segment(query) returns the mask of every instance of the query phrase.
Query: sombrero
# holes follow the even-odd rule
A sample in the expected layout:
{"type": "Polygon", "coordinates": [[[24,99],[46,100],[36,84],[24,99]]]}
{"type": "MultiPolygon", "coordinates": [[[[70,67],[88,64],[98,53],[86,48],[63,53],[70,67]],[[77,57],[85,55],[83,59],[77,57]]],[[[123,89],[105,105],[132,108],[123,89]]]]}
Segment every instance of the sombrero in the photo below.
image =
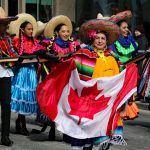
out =
{"type": "Polygon", "coordinates": [[[115,15],[111,16],[109,19],[109,20],[114,22],[117,23],[122,20],[124,20],[128,23],[129,23],[132,17],[132,14],[130,10],[125,10],[127,11],[120,12],[115,15]]]}
{"type": "Polygon", "coordinates": [[[111,17],[105,16],[104,16],[100,13],[97,14],[97,19],[105,19],[107,20],[111,17]]]}
{"type": "Polygon", "coordinates": [[[4,22],[8,23],[17,19],[18,19],[18,17],[10,16],[6,16],[4,9],[1,7],[0,8],[0,23],[4,22]]]}
{"type": "Polygon", "coordinates": [[[108,45],[109,45],[113,43],[117,40],[120,33],[120,29],[119,29],[118,25],[113,22],[107,20],[101,19],[93,19],[95,20],[91,20],[81,25],[83,26],[80,27],[79,34],[80,38],[83,43],[88,44],[89,44],[90,38],[88,33],[93,30],[96,31],[103,31],[107,33],[108,33],[108,45]]]}
{"type": "Polygon", "coordinates": [[[71,36],[72,32],[72,25],[71,21],[68,17],[63,15],[58,15],[60,16],[57,16],[51,19],[47,24],[44,31],[44,36],[47,37],[51,38],[54,34],[54,29],[60,24],[66,24],[64,25],[68,26],[70,34],[71,36]]]}
{"type": "Polygon", "coordinates": [[[47,23],[44,23],[40,21],[37,21],[37,30],[35,36],[36,37],[40,36],[44,31],[45,28],[47,23]]]}
{"type": "Polygon", "coordinates": [[[26,13],[22,13],[17,15],[18,19],[19,20],[13,21],[11,22],[9,26],[9,33],[12,34],[16,34],[17,38],[19,35],[19,30],[22,23],[26,21],[30,22],[33,26],[33,35],[34,37],[37,31],[37,23],[35,19],[32,15],[26,13]]]}

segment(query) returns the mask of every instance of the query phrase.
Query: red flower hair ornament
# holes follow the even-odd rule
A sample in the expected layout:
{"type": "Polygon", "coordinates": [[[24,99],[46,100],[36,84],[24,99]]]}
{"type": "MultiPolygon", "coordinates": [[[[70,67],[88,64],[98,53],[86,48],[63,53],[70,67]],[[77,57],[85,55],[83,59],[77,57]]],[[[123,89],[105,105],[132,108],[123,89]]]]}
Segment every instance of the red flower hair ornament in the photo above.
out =
{"type": "Polygon", "coordinates": [[[94,39],[96,36],[97,35],[96,30],[92,30],[88,31],[88,36],[90,39],[94,39]]]}

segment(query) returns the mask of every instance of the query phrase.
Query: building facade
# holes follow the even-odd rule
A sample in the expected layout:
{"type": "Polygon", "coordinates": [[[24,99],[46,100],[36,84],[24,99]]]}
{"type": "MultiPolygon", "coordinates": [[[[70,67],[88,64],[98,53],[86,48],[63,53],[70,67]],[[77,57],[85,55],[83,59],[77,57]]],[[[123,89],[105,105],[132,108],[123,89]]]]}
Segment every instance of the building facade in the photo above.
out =
{"type": "Polygon", "coordinates": [[[31,14],[38,20],[45,22],[49,20],[54,16],[59,15],[61,14],[66,15],[73,21],[75,21],[75,0],[0,0],[0,7],[1,5],[4,9],[7,15],[13,16],[19,14],[19,13],[23,13],[25,12],[31,14]]]}
{"type": "Polygon", "coordinates": [[[118,12],[128,9],[132,11],[133,16],[131,24],[131,31],[133,31],[135,27],[139,24],[143,24],[146,31],[147,38],[150,39],[150,16],[149,18],[150,10],[150,1],[148,0],[0,0],[0,4],[4,9],[7,15],[16,15],[24,12],[32,14],[36,19],[41,21],[46,22],[52,18],[53,16],[60,15],[65,15],[69,17],[72,21],[76,23],[77,26],[79,26],[84,22],[87,20],[95,18],[99,12],[103,14],[105,16],[110,16],[117,13],[118,12]]]}

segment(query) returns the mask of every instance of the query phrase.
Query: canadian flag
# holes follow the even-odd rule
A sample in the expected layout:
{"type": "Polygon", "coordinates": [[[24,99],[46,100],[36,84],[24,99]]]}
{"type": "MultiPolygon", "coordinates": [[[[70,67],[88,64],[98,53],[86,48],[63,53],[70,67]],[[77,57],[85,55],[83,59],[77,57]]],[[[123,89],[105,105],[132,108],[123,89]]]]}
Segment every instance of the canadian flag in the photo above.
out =
{"type": "Polygon", "coordinates": [[[93,79],[88,81],[84,81],[80,80],[77,69],[75,63],[74,59],[70,59],[60,64],[47,76],[43,82],[38,85],[37,92],[37,97],[40,108],[42,112],[56,122],[57,128],[60,131],[72,137],[80,139],[95,137],[110,135],[115,130],[119,114],[121,110],[121,106],[125,103],[136,90],[137,88],[137,68],[135,64],[131,64],[123,71],[119,74],[115,76],[111,77],[105,77],[93,79]]]}

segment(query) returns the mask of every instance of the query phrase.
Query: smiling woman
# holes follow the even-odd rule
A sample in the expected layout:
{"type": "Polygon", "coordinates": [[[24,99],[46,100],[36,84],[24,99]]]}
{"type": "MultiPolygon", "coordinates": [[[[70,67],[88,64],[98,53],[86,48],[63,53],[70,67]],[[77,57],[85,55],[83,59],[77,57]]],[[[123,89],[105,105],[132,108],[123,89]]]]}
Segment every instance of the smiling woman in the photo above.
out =
{"type": "MultiPolygon", "coordinates": [[[[80,36],[81,41],[88,45],[84,48],[80,49],[76,52],[75,59],[76,64],[80,78],[81,80],[88,81],[91,79],[93,79],[101,77],[106,77],[113,76],[119,73],[119,70],[118,65],[116,61],[112,55],[111,57],[111,50],[107,48],[107,44],[108,45],[114,42],[118,37],[119,33],[119,29],[117,25],[109,21],[105,20],[95,19],[96,20],[91,20],[83,24],[80,28],[79,34],[80,36]]],[[[73,137],[71,137],[65,134],[64,137],[64,141],[71,144],[72,148],[72,150],[75,149],[92,150],[92,145],[95,138],[78,139],[73,137]]],[[[100,144],[100,149],[101,149],[105,150],[110,148],[109,147],[110,143],[107,141],[111,139],[110,138],[109,136],[105,136],[104,138],[100,137],[95,141],[96,144],[100,144]]],[[[103,103],[104,105],[104,100],[103,103]]],[[[90,111],[89,109],[88,112],[90,111]]]]}

